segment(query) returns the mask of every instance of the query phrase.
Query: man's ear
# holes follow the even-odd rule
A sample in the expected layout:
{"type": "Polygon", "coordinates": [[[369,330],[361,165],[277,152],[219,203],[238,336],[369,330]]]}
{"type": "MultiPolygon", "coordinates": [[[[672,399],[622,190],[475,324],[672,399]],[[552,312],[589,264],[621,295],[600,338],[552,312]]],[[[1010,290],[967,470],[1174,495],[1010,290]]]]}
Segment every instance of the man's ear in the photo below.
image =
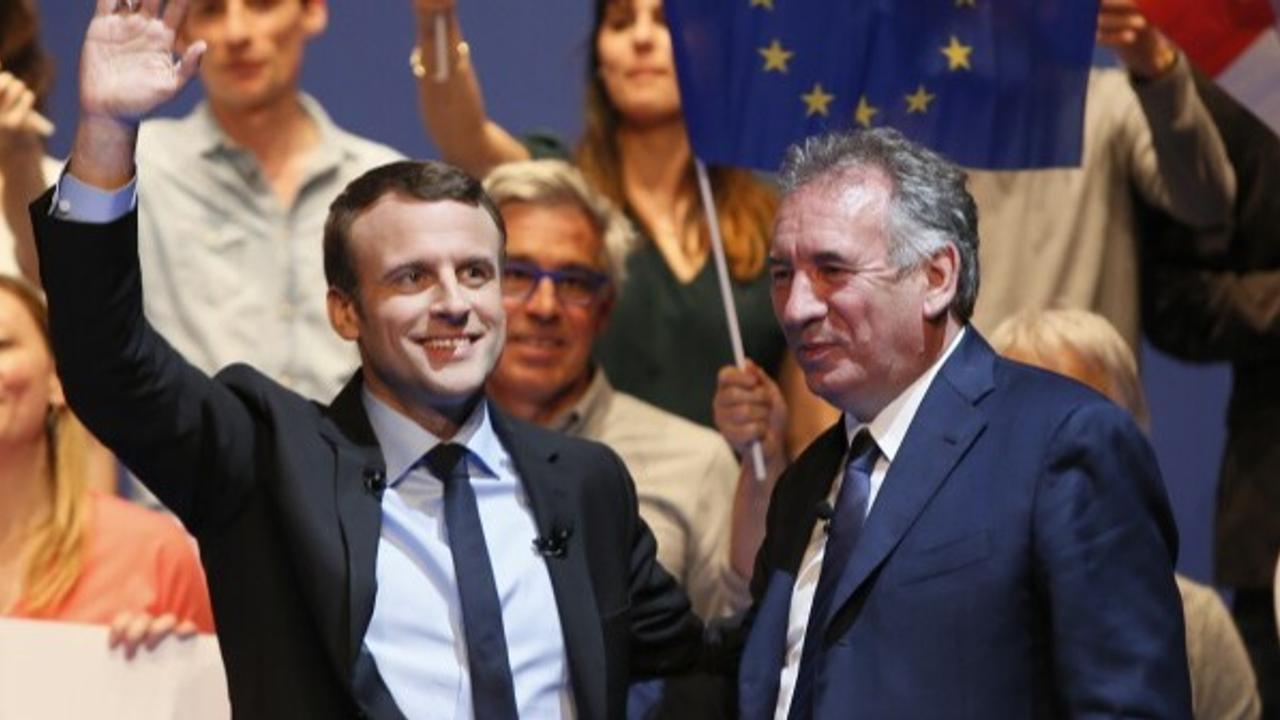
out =
{"type": "Polygon", "coordinates": [[[329,17],[328,13],[327,0],[304,0],[303,14],[303,27],[308,37],[314,37],[320,35],[327,27],[329,17]]]}
{"type": "Polygon", "coordinates": [[[954,244],[948,243],[934,254],[922,266],[926,286],[923,313],[926,320],[936,321],[946,315],[956,295],[960,268],[959,252],[954,244]]]}
{"type": "Polygon", "coordinates": [[[341,338],[350,341],[356,341],[360,338],[361,325],[358,305],[356,299],[345,292],[330,286],[326,296],[328,314],[331,325],[341,338]]]}

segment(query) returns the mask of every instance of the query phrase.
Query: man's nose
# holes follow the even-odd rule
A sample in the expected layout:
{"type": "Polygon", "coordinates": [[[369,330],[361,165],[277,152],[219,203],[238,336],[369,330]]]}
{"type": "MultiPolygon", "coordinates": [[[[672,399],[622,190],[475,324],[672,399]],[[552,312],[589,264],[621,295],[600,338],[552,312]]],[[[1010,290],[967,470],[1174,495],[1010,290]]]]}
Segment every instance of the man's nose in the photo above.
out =
{"type": "Polygon", "coordinates": [[[524,302],[524,308],[527,313],[536,318],[546,321],[553,320],[559,316],[561,309],[560,303],[556,293],[556,288],[552,277],[543,277],[539,278],[530,294],[524,302]]]}
{"type": "Polygon", "coordinates": [[[827,309],[826,303],[806,273],[796,271],[794,275],[781,309],[780,318],[784,328],[798,330],[812,322],[825,316],[827,309]]]}
{"type": "Polygon", "coordinates": [[[465,297],[463,289],[456,278],[444,273],[441,281],[435,286],[435,295],[429,308],[432,314],[454,321],[465,320],[470,310],[470,304],[465,297]]]}

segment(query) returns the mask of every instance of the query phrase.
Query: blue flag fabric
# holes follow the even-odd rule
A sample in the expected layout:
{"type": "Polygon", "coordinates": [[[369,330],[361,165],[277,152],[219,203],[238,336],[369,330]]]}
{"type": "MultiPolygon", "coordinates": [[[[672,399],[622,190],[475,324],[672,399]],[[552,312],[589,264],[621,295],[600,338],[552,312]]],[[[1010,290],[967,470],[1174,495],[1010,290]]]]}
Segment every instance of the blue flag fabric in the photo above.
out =
{"type": "Polygon", "coordinates": [[[694,152],[704,163],[776,170],[787,145],[825,130],[889,125],[967,167],[1007,169],[1079,165],[1081,151],[1084,102],[1098,13],[1096,0],[666,0],[665,10],[672,37],[684,112],[694,152]]]}

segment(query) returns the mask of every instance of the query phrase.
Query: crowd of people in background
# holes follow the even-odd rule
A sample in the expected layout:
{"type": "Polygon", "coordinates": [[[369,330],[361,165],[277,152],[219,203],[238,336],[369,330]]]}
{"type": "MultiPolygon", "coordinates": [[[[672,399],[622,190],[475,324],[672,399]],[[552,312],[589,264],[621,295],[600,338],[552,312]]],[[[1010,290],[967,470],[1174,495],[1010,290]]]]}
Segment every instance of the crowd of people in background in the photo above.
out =
{"type": "MultiPolygon", "coordinates": [[[[834,432],[849,447],[841,419],[855,414],[843,391],[819,388],[795,353],[807,320],[790,284],[808,257],[794,238],[801,201],[815,203],[825,167],[784,187],[744,169],[714,168],[710,175],[748,362],[734,367],[661,0],[595,0],[582,138],[513,133],[490,119],[453,0],[413,0],[419,40],[413,60],[424,127],[446,161],[482,182],[485,193],[505,243],[500,267],[506,345],[483,381],[483,394],[505,418],[610,447],[634,482],[635,501],[663,568],[685,589],[698,618],[766,617],[775,569],[817,572],[809,535],[769,543],[765,532],[798,501],[784,486],[834,432]],[[766,477],[758,481],[749,458],[757,443],[764,451],[766,477]]],[[[965,173],[979,231],[948,312],[961,324],[936,338],[937,361],[972,350],[980,331],[1005,357],[1064,375],[1097,391],[1150,429],[1135,357],[1143,337],[1178,358],[1230,362],[1234,372],[1216,519],[1215,588],[1178,575],[1195,718],[1280,718],[1280,654],[1275,587],[1280,581],[1280,444],[1270,436],[1280,417],[1280,138],[1201,73],[1127,0],[1101,0],[1097,41],[1115,52],[1121,67],[1092,70],[1088,84],[1081,165],[1073,169],[965,173]]],[[[353,270],[334,265],[332,244],[357,231],[335,227],[334,200],[368,171],[403,159],[399,151],[340,128],[299,84],[306,47],[329,23],[324,0],[193,0],[175,31],[180,48],[199,48],[204,100],[182,119],[143,119],[136,138],[136,181],[100,221],[117,220],[136,207],[137,255],[146,320],[181,356],[206,375],[245,362],[284,388],[326,404],[377,361],[364,344],[362,296],[333,282],[353,270]]],[[[35,0],[4,0],[0,20],[0,441],[0,616],[106,624],[129,650],[216,627],[199,548],[174,517],[130,502],[146,491],[128,478],[133,465],[175,469],[163,459],[116,458],[76,420],[57,376],[30,205],[58,181],[79,183],[45,148],[51,63],[41,46],[35,0]]],[[[734,713],[726,684],[708,674],[630,686],[630,717],[710,717],[734,713]]],[[[785,703],[816,707],[800,648],[784,617],[779,630],[785,703]]],[[[655,669],[679,662],[646,654],[655,638],[632,627],[630,642],[655,669]]],[[[373,650],[388,677],[391,653],[383,638],[373,650]]],[[[378,203],[345,195],[353,217],[378,203]]],[[[196,515],[199,497],[183,497],[177,515],[196,515]]],[[[879,448],[880,463],[895,461],[896,446],[879,448]]],[[[826,583],[813,573],[808,591],[820,596],[826,583]]],[[[657,604],[665,574],[646,587],[657,604]]],[[[377,547],[401,546],[385,529],[377,547]]],[[[873,596],[866,612],[891,614],[873,596]]],[[[224,589],[224,608],[244,600],[224,589]]],[[[364,608],[380,624],[387,609],[364,608]]],[[[884,467],[866,473],[875,488],[884,467]]]]}

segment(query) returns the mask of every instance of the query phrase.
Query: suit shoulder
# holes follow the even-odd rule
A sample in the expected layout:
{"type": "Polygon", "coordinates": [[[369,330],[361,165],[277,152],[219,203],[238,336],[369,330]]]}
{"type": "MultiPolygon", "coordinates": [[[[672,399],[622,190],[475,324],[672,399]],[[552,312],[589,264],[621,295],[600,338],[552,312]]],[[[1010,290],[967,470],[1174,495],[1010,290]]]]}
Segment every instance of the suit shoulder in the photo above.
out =
{"type": "Polygon", "coordinates": [[[1051,371],[1003,358],[997,358],[995,371],[999,393],[1026,405],[1025,411],[1029,412],[1065,415],[1074,409],[1094,405],[1112,406],[1111,401],[1097,391],[1075,380],[1051,371]]]}
{"type": "Polygon", "coordinates": [[[254,406],[265,408],[276,408],[295,415],[314,415],[318,418],[323,410],[323,406],[282,385],[259,370],[245,363],[235,363],[225,367],[214,376],[215,381],[221,383],[247,403],[254,406]]]}

